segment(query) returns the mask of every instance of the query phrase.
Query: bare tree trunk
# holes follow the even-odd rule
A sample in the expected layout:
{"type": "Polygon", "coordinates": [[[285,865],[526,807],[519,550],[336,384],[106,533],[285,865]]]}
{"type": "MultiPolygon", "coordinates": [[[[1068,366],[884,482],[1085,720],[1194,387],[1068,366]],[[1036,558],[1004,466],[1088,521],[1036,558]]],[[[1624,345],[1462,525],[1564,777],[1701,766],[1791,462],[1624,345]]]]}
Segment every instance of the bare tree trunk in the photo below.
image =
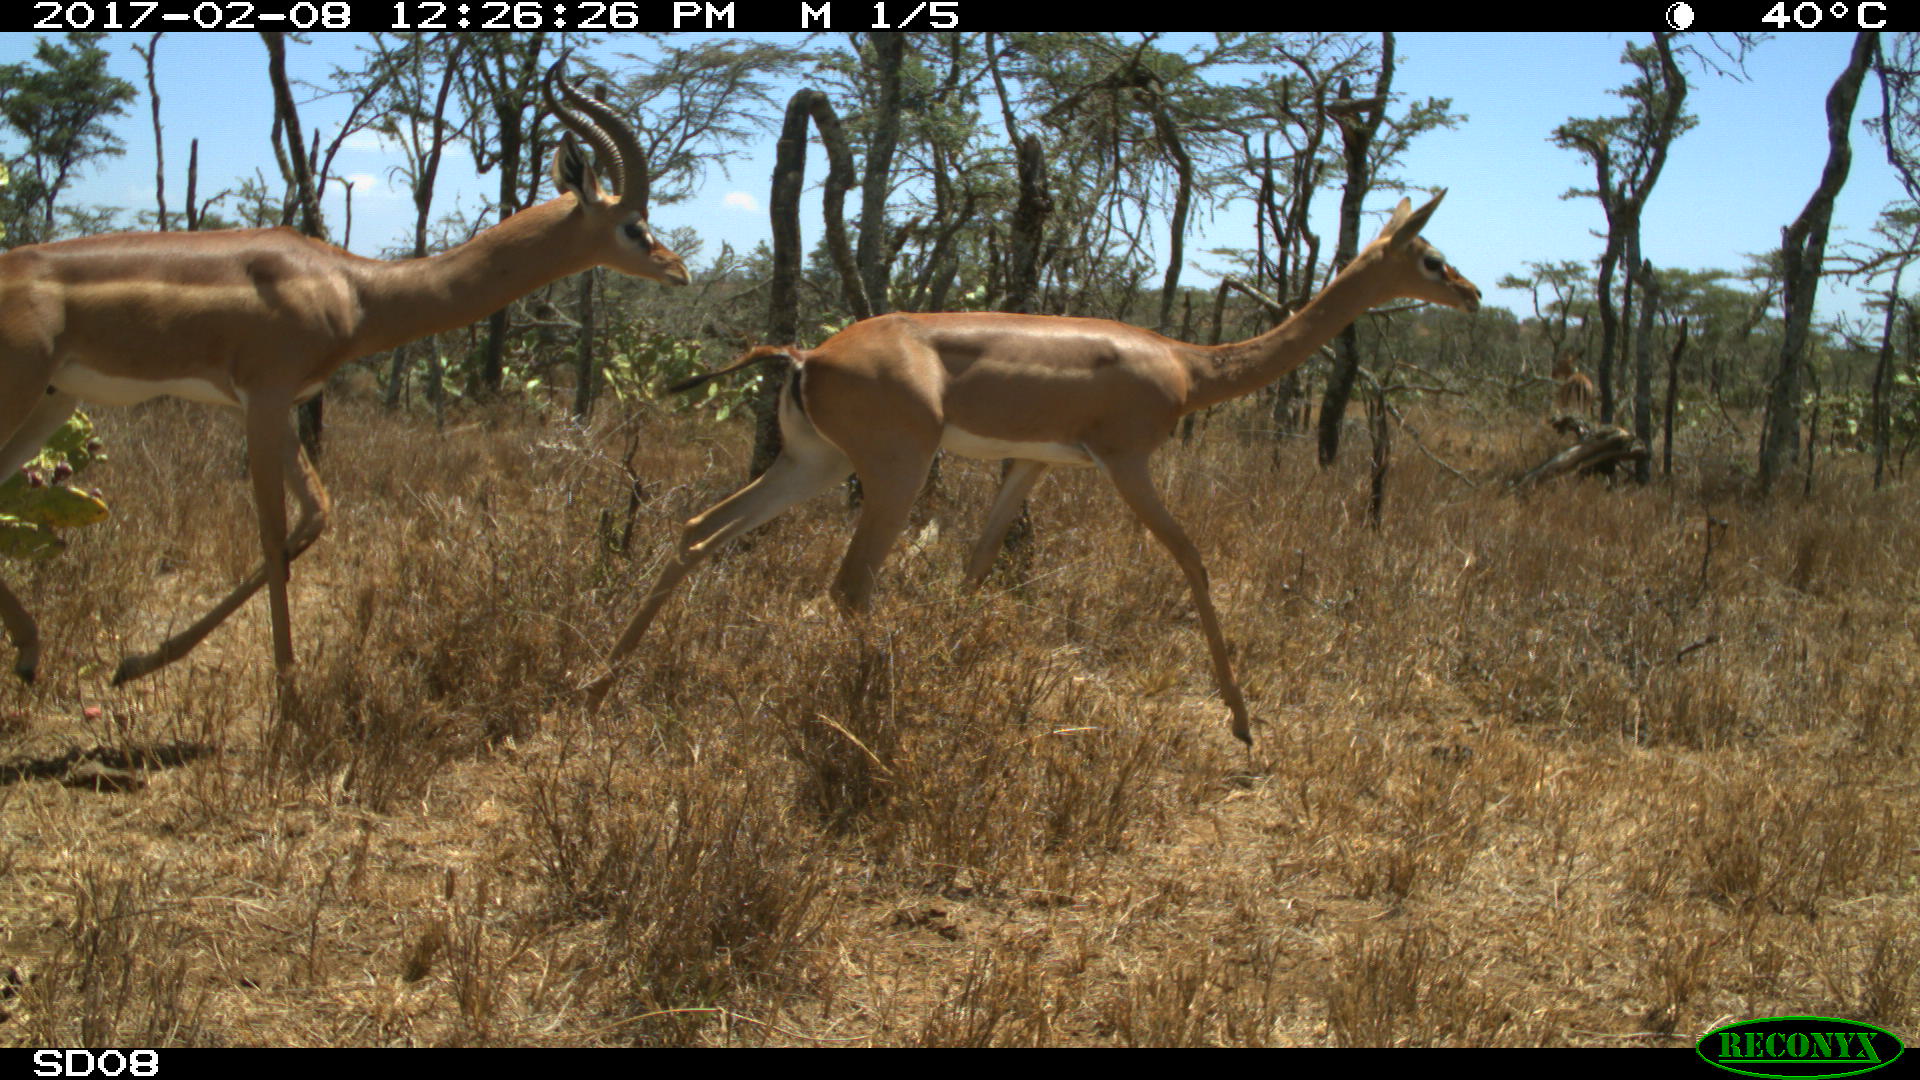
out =
{"type": "Polygon", "coordinates": [[[353,219],[353,192],[354,184],[350,181],[342,181],[345,188],[344,203],[344,226],[343,233],[340,243],[341,247],[350,249],[351,234],[353,219]]]}
{"type": "MultiPolygon", "coordinates": [[[[305,235],[319,239],[325,239],[325,229],[309,158],[305,149],[297,112],[285,70],[284,36],[281,32],[260,32],[269,52],[269,74],[274,96],[277,125],[283,136],[300,219],[299,229],[305,235]]],[[[298,408],[295,419],[298,436],[310,458],[317,460],[320,455],[324,424],[324,396],[318,393],[298,408]]]]}
{"type": "MultiPolygon", "coordinates": [[[[1346,167],[1336,262],[1342,268],[1359,252],[1360,207],[1373,181],[1367,166],[1367,155],[1386,113],[1394,69],[1394,36],[1383,32],[1381,66],[1373,97],[1365,101],[1344,101],[1328,105],[1338,118],[1346,167]]],[[[1325,392],[1319,423],[1318,461],[1323,468],[1337,461],[1341,428],[1359,367],[1357,324],[1349,324],[1336,339],[1336,361],[1325,392]]],[[[1349,96],[1344,86],[1340,97],[1349,96]]]]}
{"type": "Polygon", "coordinates": [[[198,231],[200,214],[195,202],[197,196],[198,138],[191,140],[186,193],[186,214],[188,231],[198,231]]]}
{"type": "Polygon", "coordinates": [[[1873,485],[1876,491],[1883,483],[1887,453],[1890,440],[1890,394],[1897,312],[1900,308],[1899,287],[1907,261],[1903,259],[1898,263],[1887,298],[1887,308],[1883,324],[1883,338],[1877,357],[1871,392],[1870,425],[1875,463],[1873,485]]]}
{"type": "MultiPolygon", "coordinates": [[[[852,182],[851,156],[839,121],[824,93],[804,88],[791,97],[777,146],[769,203],[773,244],[772,277],[769,288],[768,338],[771,343],[796,344],[799,334],[798,293],[802,252],[798,208],[804,184],[807,125],[811,117],[829,154],[830,167],[822,202],[829,248],[842,280],[846,298],[858,319],[872,315],[862,278],[847,239],[843,216],[845,194],[852,182]]],[[[779,380],[763,379],[752,405],[756,431],[750,473],[756,477],[772,464],[781,447],[777,418],[779,380]]]]}
{"type": "Polygon", "coordinates": [[[1782,253],[1785,319],[1780,359],[1770,392],[1767,422],[1760,451],[1759,480],[1762,492],[1769,492],[1797,432],[1802,381],[1808,338],[1834,202],[1847,178],[1851,159],[1849,128],[1865,72],[1874,53],[1877,37],[1872,31],[1858,34],[1848,64],[1827,95],[1829,156],[1820,182],[1800,216],[1783,231],[1782,253]]]}
{"type": "MultiPolygon", "coordinates": [[[[519,186],[528,133],[525,129],[525,109],[535,93],[542,65],[543,34],[534,34],[527,40],[524,55],[517,55],[510,49],[494,56],[476,55],[472,65],[488,94],[496,126],[492,139],[497,147],[497,166],[500,170],[497,203],[500,222],[509,219],[522,208],[519,186]]],[[[476,388],[485,393],[497,393],[503,385],[505,348],[510,327],[507,307],[491,314],[481,352],[476,388]]]]}
{"type": "Polygon", "coordinates": [[[1814,398],[1808,424],[1804,468],[1803,497],[1810,497],[1813,486],[1815,466],[1817,458],[1817,446],[1821,409],[1817,374],[1810,367],[1808,371],[1808,380],[1813,390],[1814,398]]]}
{"type": "Polygon", "coordinates": [[[1008,277],[1008,292],[1001,310],[1020,313],[1033,313],[1041,269],[1040,258],[1044,241],[1046,222],[1053,209],[1044,155],[1038,136],[1029,134],[1020,140],[1017,161],[1019,196],[1010,224],[1011,256],[1008,277]]]}
{"type": "Polygon", "coordinates": [[[1596,387],[1600,401],[1600,419],[1603,424],[1613,424],[1616,412],[1616,401],[1614,391],[1614,358],[1620,317],[1612,292],[1612,284],[1619,257],[1619,242],[1610,229],[1609,239],[1601,259],[1596,294],[1602,330],[1602,340],[1595,372],[1596,387]]]}
{"type": "Polygon", "coordinates": [[[794,341],[798,333],[798,289],[802,251],[798,208],[804,181],[808,112],[813,91],[804,89],[793,94],[776,148],[776,158],[769,200],[769,211],[772,235],[772,271],[767,334],[770,342],[785,343],[794,341]]]}
{"type": "Polygon", "coordinates": [[[1689,327],[1688,321],[1683,318],[1679,323],[1677,340],[1670,354],[1667,369],[1667,383],[1664,410],[1663,474],[1670,478],[1672,474],[1673,440],[1673,426],[1678,385],[1678,375],[1679,363],[1687,342],[1689,327]]]}
{"type": "Polygon", "coordinates": [[[480,358],[480,366],[474,388],[486,394],[496,393],[503,387],[505,343],[509,330],[509,318],[507,309],[503,308],[489,316],[480,358]]]}
{"type": "Polygon", "coordinates": [[[989,69],[1001,106],[1009,141],[1017,147],[1016,161],[1019,195],[1009,226],[1010,253],[1006,295],[999,305],[1000,310],[1018,313],[1033,313],[1046,223],[1053,209],[1044,154],[1038,137],[1029,133],[1022,137],[1012,110],[998,63],[998,55],[989,31],[985,45],[989,69]]]}
{"type": "MultiPolygon", "coordinates": [[[[885,310],[864,282],[848,237],[844,219],[845,196],[853,183],[852,155],[840,121],[825,93],[814,91],[805,106],[829,158],[829,172],[823,188],[823,216],[829,253],[842,282],[843,296],[855,319],[866,319],[885,310]]],[[[804,153],[799,166],[804,170],[804,153]]],[[[800,136],[804,141],[804,122],[800,136]]]]}
{"type": "Polygon", "coordinates": [[[879,94],[862,182],[862,202],[858,241],[857,260],[867,297],[875,314],[891,311],[889,288],[891,255],[886,226],[886,200],[891,186],[892,163],[900,132],[902,71],[907,39],[904,33],[870,33],[867,39],[873,50],[879,94]]]}
{"type": "Polygon", "coordinates": [[[311,167],[290,86],[285,70],[284,35],[278,32],[261,32],[269,53],[269,74],[285,146],[289,177],[294,188],[300,231],[305,235],[324,240],[325,231],[311,167]]]}
{"type": "Polygon", "coordinates": [[[394,348],[389,355],[389,371],[383,399],[384,406],[391,411],[397,409],[401,406],[407,379],[407,370],[406,359],[410,351],[410,343],[394,348]]]}
{"type": "Polygon", "coordinates": [[[155,75],[155,63],[158,42],[162,33],[153,33],[145,49],[136,43],[133,47],[145,62],[146,79],[149,92],[156,157],[155,190],[157,209],[157,230],[168,231],[169,227],[165,190],[164,142],[160,114],[160,102],[155,75]]]}
{"type": "Polygon", "coordinates": [[[1388,409],[1384,394],[1384,388],[1376,382],[1370,386],[1365,402],[1372,444],[1372,466],[1370,476],[1370,495],[1368,507],[1368,521],[1371,528],[1378,530],[1382,523],[1384,507],[1384,489],[1390,463],[1391,438],[1388,422],[1388,409]]]}
{"type": "Polygon", "coordinates": [[[1014,108],[1006,95],[1006,81],[1000,77],[1000,59],[993,45],[993,34],[987,35],[987,67],[1000,102],[1000,116],[1006,125],[1006,139],[1019,148],[1015,160],[1020,180],[1020,202],[1014,203],[1014,216],[1008,225],[1008,248],[1012,248],[1006,271],[1006,294],[997,306],[1004,311],[1031,313],[1035,308],[1035,292],[1041,283],[1041,247],[1046,239],[1046,219],[1054,210],[1054,200],[1046,182],[1046,164],[1039,135],[1020,135],[1020,123],[1014,119],[1014,108]]]}
{"type": "MultiPolygon", "coordinates": [[[[1634,431],[1637,438],[1648,447],[1653,444],[1652,395],[1652,366],[1651,345],[1653,322],[1658,300],[1658,293],[1650,261],[1642,260],[1638,263],[1641,281],[1639,322],[1634,344],[1635,369],[1634,431]]],[[[1651,460],[1643,456],[1635,462],[1635,481],[1644,484],[1651,480],[1651,460]]]]}
{"type": "Polygon", "coordinates": [[[1184,259],[1184,242],[1194,183],[1194,165],[1179,135],[1178,127],[1167,113],[1164,98],[1155,91],[1151,103],[1156,129],[1175,165],[1177,182],[1173,214],[1168,228],[1169,258],[1163,284],[1157,328],[1162,333],[1168,332],[1173,302],[1178,290],[1184,259]]]}

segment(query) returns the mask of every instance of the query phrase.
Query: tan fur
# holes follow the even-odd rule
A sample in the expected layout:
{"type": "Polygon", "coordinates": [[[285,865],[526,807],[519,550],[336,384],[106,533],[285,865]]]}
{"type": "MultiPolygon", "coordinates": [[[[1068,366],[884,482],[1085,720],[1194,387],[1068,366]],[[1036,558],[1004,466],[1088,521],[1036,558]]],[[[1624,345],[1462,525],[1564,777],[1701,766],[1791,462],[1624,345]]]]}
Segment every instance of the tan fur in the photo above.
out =
{"type": "Polygon", "coordinates": [[[1590,414],[1594,411],[1596,400],[1596,389],[1591,380],[1576,367],[1581,354],[1576,351],[1561,354],[1553,370],[1553,377],[1561,382],[1556,388],[1554,400],[1556,409],[1561,413],[1590,414]]]}
{"type": "MultiPolygon", "coordinates": [[[[1126,504],[1170,551],[1187,577],[1235,736],[1250,740],[1249,716],[1233,676],[1199,554],[1155,492],[1146,463],[1182,414],[1258,389],[1305,362],[1326,342],[1375,303],[1399,296],[1476,310],[1480,292],[1417,236],[1440,200],[1438,196],[1416,212],[1404,199],[1384,230],[1318,297],[1279,328],[1249,341],[1214,347],[1185,344],[1151,331],[1109,320],[988,313],[891,314],[858,322],[811,350],[759,348],[734,367],[786,354],[798,362],[798,375],[781,396],[780,423],[787,445],[766,475],[688,523],[678,550],[609,656],[615,666],[633,647],[677,584],[717,547],[855,472],[864,486],[863,511],[832,591],[845,608],[865,609],[882,564],[942,442],[976,446],[1025,444],[1033,450],[1007,474],[967,566],[969,583],[978,586],[1022,500],[1051,464],[1078,453],[1106,470],[1126,504]]],[[[612,670],[589,690],[588,708],[597,708],[614,678],[612,670]]]]}
{"type": "MultiPolygon", "coordinates": [[[[270,590],[275,660],[283,673],[294,660],[285,593],[286,566],[325,529],[328,497],[289,431],[288,409],[314,392],[345,361],[473,322],[548,281],[598,264],[678,285],[688,281],[681,257],[656,242],[636,243],[623,230],[646,215],[639,195],[603,193],[583,159],[574,160],[578,188],[514,216],[459,248],[425,259],[395,262],[366,259],[286,229],[112,234],[26,247],[0,254],[0,476],[7,476],[36,454],[85,393],[106,394],[118,402],[165,393],[242,407],[265,563],[210,612],[150,654],[125,658],[115,682],[138,677],[183,655],[264,583],[270,590]],[[290,534],[285,519],[284,488],[291,483],[300,513],[290,534]]],[[[18,651],[16,673],[31,680],[38,660],[38,628],[18,600],[0,582],[0,618],[18,651]]],[[[634,145],[630,132],[594,127],[556,110],[596,146],[634,145]]]]}

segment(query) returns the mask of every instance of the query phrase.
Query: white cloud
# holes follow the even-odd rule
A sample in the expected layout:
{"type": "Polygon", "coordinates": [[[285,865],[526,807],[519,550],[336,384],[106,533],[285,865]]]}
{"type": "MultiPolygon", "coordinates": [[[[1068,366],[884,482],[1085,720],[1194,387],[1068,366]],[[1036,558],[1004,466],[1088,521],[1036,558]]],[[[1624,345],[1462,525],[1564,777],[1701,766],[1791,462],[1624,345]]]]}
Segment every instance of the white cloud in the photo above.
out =
{"type": "Polygon", "coordinates": [[[354,193],[356,199],[370,197],[386,197],[393,194],[377,175],[367,173],[354,173],[345,175],[342,179],[352,184],[354,193]]]}
{"type": "Polygon", "coordinates": [[[727,207],[751,213],[757,213],[760,209],[758,202],[752,195],[744,192],[730,192],[723,197],[723,204],[727,207]]]}

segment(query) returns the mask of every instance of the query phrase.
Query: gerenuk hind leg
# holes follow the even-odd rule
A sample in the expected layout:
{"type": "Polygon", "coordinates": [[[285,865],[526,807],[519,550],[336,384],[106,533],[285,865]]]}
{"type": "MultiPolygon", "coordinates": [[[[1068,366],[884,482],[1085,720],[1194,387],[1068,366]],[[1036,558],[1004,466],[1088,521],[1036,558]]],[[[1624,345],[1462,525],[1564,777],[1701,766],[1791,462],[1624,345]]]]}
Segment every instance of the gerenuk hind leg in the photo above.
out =
{"type": "Polygon", "coordinates": [[[622,661],[635,647],[677,586],[720,547],[768,522],[797,503],[825,492],[846,477],[852,468],[846,457],[801,422],[783,427],[784,449],[767,471],[739,491],[687,522],[673,557],[661,571],[640,608],[608,655],[608,672],[588,687],[585,705],[589,716],[596,712],[609,691],[622,661]]]}

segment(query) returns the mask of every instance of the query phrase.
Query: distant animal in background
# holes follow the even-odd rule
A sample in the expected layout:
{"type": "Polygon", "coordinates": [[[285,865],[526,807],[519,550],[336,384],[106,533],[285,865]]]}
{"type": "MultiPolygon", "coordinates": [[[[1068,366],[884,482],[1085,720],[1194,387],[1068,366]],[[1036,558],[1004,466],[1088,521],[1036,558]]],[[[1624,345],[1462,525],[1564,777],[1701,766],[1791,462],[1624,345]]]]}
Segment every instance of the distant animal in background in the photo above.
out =
{"type": "Polygon", "coordinates": [[[1561,354],[1552,372],[1554,378],[1560,382],[1553,397],[1557,412],[1591,415],[1595,407],[1596,395],[1594,383],[1576,367],[1582,355],[1579,351],[1570,351],[1561,354]]]}

